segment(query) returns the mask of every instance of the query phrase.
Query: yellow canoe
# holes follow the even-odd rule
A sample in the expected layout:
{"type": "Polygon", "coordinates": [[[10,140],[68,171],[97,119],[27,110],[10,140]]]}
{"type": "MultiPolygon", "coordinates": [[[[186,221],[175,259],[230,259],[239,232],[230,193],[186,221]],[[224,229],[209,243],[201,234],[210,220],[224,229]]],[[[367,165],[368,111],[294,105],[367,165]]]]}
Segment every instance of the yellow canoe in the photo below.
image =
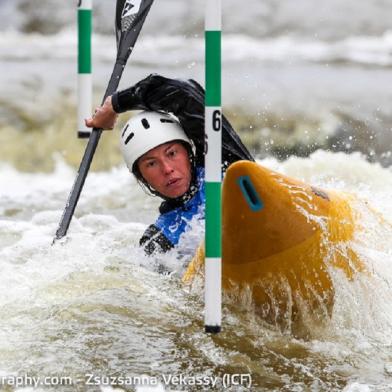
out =
{"type": "MultiPolygon", "coordinates": [[[[331,269],[339,269],[345,273],[348,279],[352,279],[355,273],[363,270],[364,266],[350,246],[355,227],[355,220],[350,204],[351,196],[316,188],[268,169],[254,162],[240,161],[231,165],[226,173],[222,190],[222,201],[223,205],[222,218],[223,239],[222,250],[222,276],[225,293],[238,294],[245,291],[250,297],[258,312],[266,320],[279,323],[304,317],[304,312],[312,316],[323,317],[331,314],[334,298],[334,290],[331,275],[331,269]]],[[[183,277],[183,282],[191,282],[197,273],[201,273],[204,256],[203,248],[199,249],[183,277]]]]}

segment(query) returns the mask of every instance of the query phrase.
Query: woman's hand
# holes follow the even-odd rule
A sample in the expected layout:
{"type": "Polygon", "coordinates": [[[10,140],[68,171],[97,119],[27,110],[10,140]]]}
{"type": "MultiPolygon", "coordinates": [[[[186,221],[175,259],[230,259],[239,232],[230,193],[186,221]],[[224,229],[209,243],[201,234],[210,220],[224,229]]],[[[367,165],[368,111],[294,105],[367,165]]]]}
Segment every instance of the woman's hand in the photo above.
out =
{"type": "Polygon", "coordinates": [[[103,105],[96,108],[95,112],[91,118],[85,119],[85,123],[87,127],[92,128],[97,128],[110,130],[114,128],[118,115],[114,110],[112,104],[112,97],[110,96],[105,100],[103,105]]]}

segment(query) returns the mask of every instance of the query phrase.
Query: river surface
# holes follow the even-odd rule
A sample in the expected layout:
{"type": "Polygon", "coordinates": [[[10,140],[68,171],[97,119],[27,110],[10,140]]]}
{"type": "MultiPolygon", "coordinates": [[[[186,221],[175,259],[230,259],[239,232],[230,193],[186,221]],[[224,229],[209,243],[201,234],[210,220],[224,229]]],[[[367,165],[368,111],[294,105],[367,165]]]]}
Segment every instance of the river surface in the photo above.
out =
{"type": "Polygon", "coordinates": [[[372,274],[349,281],[337,273],[333,276],[336,289],[334,313],[327,327],[321,330],[314,329],[306,338],[295,337],[289,327],[284,330],[267,324],[253,313],[250,305],[238,306],[227,298],[223,303],[223,332],[215,337],[203,333],[203,293],[201,287],[184,287],[179,280],[183,270],[177,251],[158,259],[146,257],[137,246],[138,238],[156,214],[157,200],[147,198],[124,167],[115,167],[110,170],[90,173],[67,237],[52,246],[52,241],[75,171],[59,158],[52,173],[22,173],[6,163],[0,166],[0,214],[1,301],[0,316],[0,375],[67,376],[83,381],[91,373],[104,383],[107,376],[138,377],[145,375],[159,381],[163,390],[198,390],[190,387],[176,389],[174,384],[164,385],[163,375],[194,377],[213,376],[222,380],[225,374],[251,374],[255,390],[388,391],[392,386],[392,316],[391,293],[392,273],[390,240],[391,236],[392,202],[391,198],[392,174],[390,170],[368,162],[361,156],[319,151],[306,158],[293,157],[282,163],[272,159],[262,160],[261,164],[321,187],[348,191],[358,196],[358,204],[365,228],[356,234],[353,246],[372,274]],[[174,273],[162,276],[156,269],[156,263],[164,264],[174,273]],[[363,209],[364,200],[371,204],[371,209],[363,209]]]}
{"type": "MultiPolygon", "coordinates": [[[[392,157],[392,47],[391,2],[379,0],[322,2],[317,8],[310,0],[249,1],[246,8],[240,1],[226,0],[224,10],[223,59],[223,100],[225,113],[262,165],[319,187],[353,193],[357,200],[352,205],[359,218],[352,246],[371,273],[359,274],[351,282],[336,271],[331,271],[336,293],[332,317],[323,328],[306,324],[307,334],[297,334],[289,325],[282,329],[259,318],[244,297],[239,302],[223,297],[223,332],[213,337],[203,332],[203,291],[201,285],[183,286],[180,278],[204,230],[196,224],[183,249],[158,258],[146,258],[137,243],[145,228],[156,218],[159,200],[145,196],[126,169],[118,151],[118,129],[104,133],[66,238],[51,245],[86,143],[76,139],[76,11],[74,3],[42,0],[39,7],[31,0],[0,0],[0,275],[0,380],[4,383],[19,375],[21,386],[8,386],[5,390],[31,391],[32,381],[22,377],[53,377],[49,386],[38,385],[34,390],[168,391],[222,390],[230,375],[232,382],[243,381],[224,390],[238,391],[331,391],[360,392],[392,390],[392,157]],[[74,385],[54,386],[61,376],[72,378],[74,385]],[[158,274],[157,265],[162,263],[170,273],[158,274]],[[119,385],[121,381],[139,385],[119,385]]],[[[195,78],[203,84],[203,10],[198,1],[156,0],[124,73],[121,86],[126,87],[154,71],[170,77],[195,78]]],[[[115,54],[112,1],[94,0],[94,32],[93,44],[94,102],[99,104],[110,75],[115,54]]],[[[120,116],[120,124],[127,120],[127,114],[120,116]]]]}

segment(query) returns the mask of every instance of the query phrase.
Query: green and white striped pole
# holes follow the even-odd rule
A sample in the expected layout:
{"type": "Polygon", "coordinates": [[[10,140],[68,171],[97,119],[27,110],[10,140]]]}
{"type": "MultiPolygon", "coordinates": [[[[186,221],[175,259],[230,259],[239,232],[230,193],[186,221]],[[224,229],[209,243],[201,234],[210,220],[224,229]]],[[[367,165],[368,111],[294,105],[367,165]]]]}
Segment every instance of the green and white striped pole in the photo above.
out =
{"type": "Polygon", "coordinates": [[[205,83],[206,87],[205,100],[205,126],[206,148],[205,164],[206,196],[206,223],[205,242],[206,246],[205,253],[206,257],[205,262],[205,331],[211,333],[221,332],[221,285],[222,266],[221,261],[222,240],[221,219],[221,190],[222,170],[221,166],[222,156],[222,140],[221,81],[221,0],[207,0],[205,23],[205,70],[206,76],[205,83]]]}
{"type": "Polygon", "coordinates": [[[78,137],[81,138],[88,138],[91,132],[91,129],[86,127],[83,119],[91,117],[92,105],[92,71],[91,48],[92,24],[92,0],[79,0],[78,5],[78,100],[77,115],[78,137]]]}

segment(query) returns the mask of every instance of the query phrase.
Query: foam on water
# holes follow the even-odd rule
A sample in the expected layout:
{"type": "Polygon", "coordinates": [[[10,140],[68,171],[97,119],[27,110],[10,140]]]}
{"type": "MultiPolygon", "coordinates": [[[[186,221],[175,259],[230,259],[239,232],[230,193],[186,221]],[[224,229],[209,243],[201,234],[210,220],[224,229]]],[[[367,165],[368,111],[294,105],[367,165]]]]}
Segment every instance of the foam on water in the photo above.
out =
{"type": "Polygon", "coordinates": [[[182,372],[191,375],[209,373],[252,371],[255,382],[272,390],[291,386],[300,389],[307,385],[324,390],[339,390],[356,391],[368,387],[378,391],[392,386],[389,369],[392,359],[392,306],[389,301],[392,281],[392,257],[389,242],[391,235],[392,202],[390,193],[392,178],[390,169],[366,162],[361,155],[336,154],[320,151],[307,158],[291,158],[284,162],[268,159],[260,163],[278,171],[324,188],[333,188],[357,194],[364,224],[355,241],[356,249],[369,267],[370,276],[365,275],[350,282],[338,273],[333,276],[337,290],[334,312],[328,331],[319,331],[309,340],[302,341],[269,326],[247,311],[227,303],[224,312],[225,333],[215,338],[202,334],[202,313],[203,305],[201,288],[184,291],[175,275],[161,275],[156,272],[156,263],[162,263],[180,273],[184,258],[176,252],[157,259],[149,259],[138,247],[138,240],[144,229],[156,217],[158,201],[146,198],[125,169],[115,168],[106,172],[90,173],[67,237],[50,246],[75,172],[59,160],[54,173],[22,173],[5,164],[0,166],[0,208],[2,215],[0,222],[0,269],[2,280],[0,290],[1,340],[1,370],[7,374],[28,372],[33,374],[64,373],[80,376],[89,371],[103,375],[118,373],[132,375],[182,372]]]}
{"type": "MultiPolygon", "coordinates": [[[[266,62],[291,62],[340,63],[345,62],[354,64],[387,67],[392,64],[392,31],[387,31],[378,36],[354,36],[335,41],[327,41],[321,40],[316,37],[300,37],[293,35],[288,35],[271,38],[258,39],[242,34],[225,34],[223,38],[222,49],[225,62],[261,61],[266,62]]],[[[28,35],[13,31],[2,33],[0,37],[0,58],[4,61],[40,60],[45,59],[68,61],[74,61],[76,57],[77,34],[75,30],[65,29],[56,34],[49,36],[36,33],[28,35]]],[[[147,36],[141,37],[133,55],[133,62],[140,64],[156,65],[170,67],[176,67],[203,62],[204,57],[204,38],[195,36],[187,37],[179,35],[162,35],[156,36],[147,36]]],[[[93,47],[100,50],[94,50],[94,57],[95,61],[112,63],[115,56],[115,48],[114,37],[97,34],[93,35],[93,47]]]]}

